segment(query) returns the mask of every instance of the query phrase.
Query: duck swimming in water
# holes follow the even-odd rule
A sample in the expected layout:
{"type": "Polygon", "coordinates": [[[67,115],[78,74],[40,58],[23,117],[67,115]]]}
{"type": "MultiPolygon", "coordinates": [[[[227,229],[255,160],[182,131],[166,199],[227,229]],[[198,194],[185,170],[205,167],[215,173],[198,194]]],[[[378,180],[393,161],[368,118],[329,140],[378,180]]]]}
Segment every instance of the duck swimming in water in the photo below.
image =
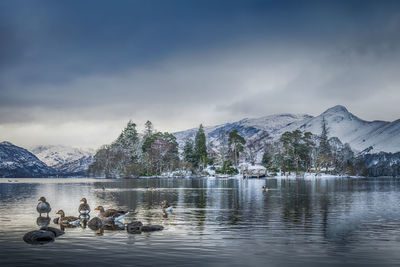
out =
{"type": "Polygon", "coordinates": [[[46,201],[45,197],[40,197],[38,200],[39,202],[37,206],[37,210],[39,213],[41,217],[42,212],[43,213],[47,213],[47,217],[50,211],[51,211],[51,207],[49,203],[47,202],[46,201]]]}
{"type": "Polygon", "coordinates": [[[263,188],[263,192],[268,192],[268,187],[264,186],[261,188],[263,188]]]}
{"type": "Polygon", "coordinates": [[[120,210],[110,209],[105,210],[102,206],[99,206],[95,208],[95,210],[99,210],[100,213],[99,216],[102,220],[108,220],[113,219],[114,221],[118,221],[124,218],[128,213],[128,212],[120,210]]]}
{"type": "Polygon", "coordinates": [[[80,223],[80,219],[78,217],[72,216],[65,216],[65,214],[63,210],[59,210],[56,214],[59,214],[60,216],[58,223],[61,225],[70,225],[68,224],[76,225],[80,223]]]}
{"type": "Polygon", "coordinates": [[[80,201],[81,203],[78,209],[79,213],[82,215],[86,215],[90,213],[90,207],[87,203],[87,199],[86,198],[82,198],[80,201]]]}
{"type": "Polygon", "coordinates": [[[163,212],[172,212],[173,208],[172,207],[167,200],[163,200],[161,203],[161,205],[163,212]]]}

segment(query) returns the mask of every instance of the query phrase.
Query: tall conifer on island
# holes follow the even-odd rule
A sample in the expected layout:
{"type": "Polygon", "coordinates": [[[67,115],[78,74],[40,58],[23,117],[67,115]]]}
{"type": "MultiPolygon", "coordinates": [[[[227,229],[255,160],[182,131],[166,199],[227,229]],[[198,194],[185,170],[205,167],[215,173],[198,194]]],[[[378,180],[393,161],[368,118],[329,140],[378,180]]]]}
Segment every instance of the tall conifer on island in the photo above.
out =
{"type": "Polygon", "coordinates": [[[194,149],[194,146],[192,141],[188,139],[188,140],[185,141],[185,144],[183,150],[183,157],[184,161],[185,161],[192,164],[193,167],[196,163],[196,157],[194,149]]]}
{"type": "Polygon", "coordinates": [[[121,133],[115,142],[116,145],[119,145],[128,150],[132,150],[136,148],[136,145],[138,141],[138,134],[136,128],[136,124],[134,123],[130,120],[127,124],[127,125],[121,133]]]}
{"type": "Polygon", "coordinates": [[[330,165],[331,153],[331,148],[329,143],[328,134],[328,127],[327,129],[325,118],[323,117],[321,128],[321,134],[319,138],[320,140],[318,156],[317,162],[318,168],[321,167],[325,167],[327,171],[329,166],[330,165]]]}
{"type": "Polygon", "coordinates": [[[154,131],[153,125],[151,121],[147,120],[145,124],[145,130],[144,132],[145,138],[151,136],[153,133],[153,129],[154,131]]]}
{"type": "Polygon", "coordinates": [[[239,158],[240,154],[240,152],[243,152],[244,148],[245,143],[246,145],[246,140],[240,135],[239,135],[237,130],[234,130],[229,133],[229,140],[228,138],[229,146],[230,147],[233,157],[233,161],[236,168],[238,165],[239,158]]]}
{"type": "Polygon", "coordinates": [[[195,139],[195,147],[194,152],[195,150],[196,160],[195,165],[201,169],[205,168],[207,165],[208,160],[207,157],[207,153],[206,138],[202,124],[200,124],[199,129],[196,134],[195,139]]]}

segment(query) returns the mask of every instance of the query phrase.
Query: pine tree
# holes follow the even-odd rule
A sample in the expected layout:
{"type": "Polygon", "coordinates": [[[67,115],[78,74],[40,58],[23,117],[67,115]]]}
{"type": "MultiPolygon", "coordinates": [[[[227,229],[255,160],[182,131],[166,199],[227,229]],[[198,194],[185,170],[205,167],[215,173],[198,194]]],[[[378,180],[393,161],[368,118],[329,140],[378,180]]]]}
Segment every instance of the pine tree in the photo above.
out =
{"type": "Polygon", "coordinates": [[[144,134],[145,138],[152,135],[153,133],[153,125],[151,121],[147,120],[145,124],[145,129],[144,134]]]}
{"type": "Polygon", "coordinates": [[[331,149],[329,144],[328,135],[328,127],[327,129],[325,118],[323,117],[321,128],[320,143],[319,150],[319,154],[320,156],[324,156],[329,158],[331,153],[331,149]]]}
{"type": "Polygon", "coordinates": [[[184,161],[188,162],[194,165],[195,165],[196,159],[195,155],[194,146],[192,141],[188,139],[188,140],[185,141],[185,144],[183,150],[183,157],[184,161]]]}
{"type": "Polygon", "coordinates": [[[221,166],[224,166],[226,159],[227,161],[228,151],[228,138],[227,133],[223,130],[221,130],[218,135],[219,147],[218,151],[219,155],[219,162],[221,166]]]}
{"type": "Polygon", "coordinates": [[[206,167],[208,162],[207,155],[206,138],[202,124],[200,124],[199,129],[196,134],[195,139],[195,147],[194,149],[196,157],[196,167],[200,167],[202,169],[206,167]]]}
{"type": "Polygon", "coordinates": [[[230,146],[233,158],[233,162],[236,168],[238,166],[239,158],[241,152],[243,152],[244,148],[244,146],[246,143],[245,139],[241,136],[239,135],[237,130],[234,130],[229,133],[229,140],[228,138],[229,146],[230,146]]]}
{"type": "Polygon", "coordinates": [[[330,167],[331,155],[331,148],[329,143],[328,134],[328,127],[327,129],[325,118],[323,117],[321,128],[320,142],[319,149],[318,158],[317,160],[319,167],[325,167],[325,168],[327,172],[329,165],[330,167]]]}
{"type": "Polygon", "coordinates": [[[131,150],[135,148],[135,144],[137,143],[138,139],[138,134],[136,128],[136,124],[134,123],[130,120],[127,124],[127,125],[121,133],[115,142],[116,145],[120,145],[121,146],[125,149],[131,150]]]}

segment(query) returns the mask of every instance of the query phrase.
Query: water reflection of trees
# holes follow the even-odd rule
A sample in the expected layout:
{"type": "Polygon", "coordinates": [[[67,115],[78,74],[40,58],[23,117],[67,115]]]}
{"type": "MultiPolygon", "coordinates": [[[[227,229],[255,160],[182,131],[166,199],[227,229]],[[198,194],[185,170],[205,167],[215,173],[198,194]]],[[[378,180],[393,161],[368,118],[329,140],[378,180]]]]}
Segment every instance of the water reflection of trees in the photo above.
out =
{"type": "MultiPolygon", "coordinates": [[[[256,225],[262,225],[267,227],[271,224],[278,222],[284,225],[286,230],[302,229],[302,231],[317,233],[324,239],[333,240],[332,235],[341,235],[336,228],[332,228],[337,216],[352,216],[357,209],[357,203],[369,205],[376,201],[371,194],[366,194],[366,192],[379,190],[386,191],[394,184],[389,181],[384,183],[369,183],[362,179],[326,179],[322,178],[313,180],[301,179],[177,179],[132,179],[119,181],[113,185],[123,190],[97,191],[96,196],[101,200],[117,207],[126,207],[135,211],[134,217],[150,224],[171,224],[181,227],[190,227],[199,232],[212,231],[218,228],[230,228],[250,229],[256,225]],[[176,208],[172,215],[163,217],[159,204],[164,199],[168,200],[176,208]],[[268,186],[271,190],[266,193],[262,192],[262,185],[268,186]],[[154,191],[145,190],[148,187],[155,187],[154,191]]],[[[347,232],[343,229],[339,231],[347,232]]]]}

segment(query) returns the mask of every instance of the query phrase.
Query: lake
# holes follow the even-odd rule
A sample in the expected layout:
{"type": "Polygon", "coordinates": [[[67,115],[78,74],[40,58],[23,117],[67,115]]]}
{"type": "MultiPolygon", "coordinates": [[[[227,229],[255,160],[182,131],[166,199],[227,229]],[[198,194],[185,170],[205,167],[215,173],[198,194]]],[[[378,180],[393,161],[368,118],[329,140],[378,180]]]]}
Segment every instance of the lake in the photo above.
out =
{"type": "Polygon", "coordinates": [[[120,179],[13,179],[1,178],[0,183],[0,266],[77,266],[92,263],[101,266],[308,266],[400,266],[400,178],[363,178],[269,179],[175,178],[120,179]],[[146,224],[164,225],[164,231],[138,234],[130,234],[123,230],[92,230],[87,227],[66,228],[64,234],[51,243],[43,245],[31,245],[24,242],[22,238],[27,231],[38,230],[36,205],[40,196],[45,196],[52,207],[50,226],[60,228],[53,221],[57,210],[63,209],[67,215],[77,216],[80,198],[86,197],[92,209],[90,214],[92,218],[98,214],[94,209],[97,205],[131,211],[122,222],[138,220],[146,224]],[[159,204],[164,199],[169,201],[175,209],[171,214],[164,215],[159,204]],[[264,185],[268,186],[269,192],[261,191],[264,185]],[[153,191],[146,188],[155,187],[153,191]]]}

